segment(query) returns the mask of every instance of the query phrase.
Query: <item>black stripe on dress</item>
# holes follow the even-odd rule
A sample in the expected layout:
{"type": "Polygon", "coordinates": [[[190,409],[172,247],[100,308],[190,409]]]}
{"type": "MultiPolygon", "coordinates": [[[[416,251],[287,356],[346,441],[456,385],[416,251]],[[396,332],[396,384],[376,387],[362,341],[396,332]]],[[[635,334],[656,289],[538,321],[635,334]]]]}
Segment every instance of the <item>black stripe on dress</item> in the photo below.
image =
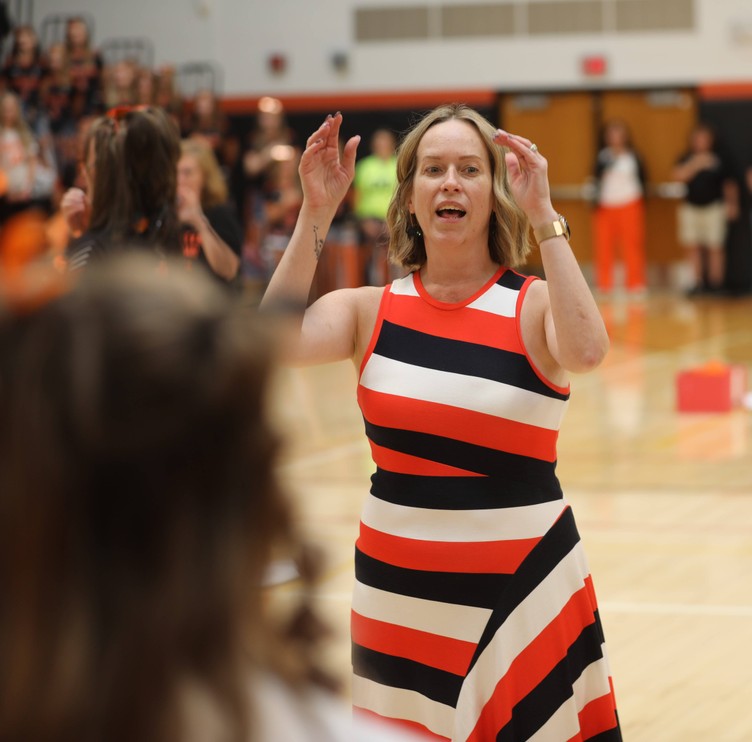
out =
{"type": "Polygon", "coordinates": [[[497,285],[514,290],[520,291],[528,277],[520,274],[508,268],[497,281],[497,285]]]}
{"type": "Polygon", "coordinates": [[[535,372],[526,356],[522,354],[475,343],[438,337],[384,320],[373,352],[377,355],[419,367],[480,378],[506,384],[554,399],[567,400],[570,394],[557,392],[542,381],[535,372]]]}
{"type": "Polygon", "coordinates": [[[380,500],[410,507],[443,510],[461,510],[494,509],[532,505],[563,499],[558,481],[546,487],[541,483],[518,483],[508,481],[506,477],[487,477],[467,476],[451,477],[415,475],[392,472],[379,468],[371,477],[371,494],[380,500]]]}
{"type": "Polygon", "coordinates": [[[418,457],[486,476],[503,477],[510,483],[534,483],[547,489],[559,487],[555,472],[555,463],[553,463],[432,434],[377,426],[365,419],[366,436],[377,445],[398,452],[418,457]]]}
{"type": "Polygon", "coordinates": [[[494,611],[485,628],[471,663],[472,667],[500,628],[510,615],[550,573],[576,545],[580,539],[575,523],[571,508],[567,507],[519,567],[508,587],[494,611]]]}
{"type": "Polygon", "coordinates": [[[437,702],[455,707],[463,680],[463,676],[434,668],[415,661],[382,653],[354,644],[352,650],[353,669],[355,674],[383,685],[417,692],[437,702]]]}
{"type": "Polygon", "coordinates": [[[602,648],[596,625],[592,624],[583,629],[579,636],[569,648],[566,654],[536,686],[536,687],[515,705],[511,720],[497,733],[496,742],[515,742],[522,739],[528,739],[543,726],[546,722],[573,694],[573,685],[587,666],[603,658],[602,648]]]}
{"type": "Polygon", "coordinates": [[[605,731],[592,737],[587,738],[587,742],[622,742],[623,738],[620,730],[618,718],[618,711],[615,715],[617,722],[617,727],[605,731]]]}
{"type": "Polygon", "coordinates": [[[390,565],[368,555],[356,547],[355,558],[355,576],[357,581],[367,586],[388,592],[415,598],[453,604],[483,608],[492,610],[498,602],[498,597],[508,585],[511,575],[503,574],[450,573],[416,570],[390,565]]]}

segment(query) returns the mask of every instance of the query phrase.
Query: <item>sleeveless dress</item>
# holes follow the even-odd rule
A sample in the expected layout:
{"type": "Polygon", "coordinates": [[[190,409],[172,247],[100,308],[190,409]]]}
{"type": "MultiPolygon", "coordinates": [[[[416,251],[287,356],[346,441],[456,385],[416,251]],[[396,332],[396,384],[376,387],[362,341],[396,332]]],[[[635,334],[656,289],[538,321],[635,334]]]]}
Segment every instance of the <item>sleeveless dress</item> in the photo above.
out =
{"type": "Polygon", "coordinates": [[[355,581],[351,622],[353,646],[353,702],[356,711],[393,720],[435,739],[457,742],[601,740],[610,742],[621,738],[595,594],[573,517],[555,474],[558,431],[570,390],[552,385],[535,369],[522,344],[519,315],[531,278],[502,267],[477,294],[461,304],[440,303],[428,295],[415,272],[385,287],[374,332],[360,369],[358,399],[376,467],[362,516],[355,558],[355,581]]]}

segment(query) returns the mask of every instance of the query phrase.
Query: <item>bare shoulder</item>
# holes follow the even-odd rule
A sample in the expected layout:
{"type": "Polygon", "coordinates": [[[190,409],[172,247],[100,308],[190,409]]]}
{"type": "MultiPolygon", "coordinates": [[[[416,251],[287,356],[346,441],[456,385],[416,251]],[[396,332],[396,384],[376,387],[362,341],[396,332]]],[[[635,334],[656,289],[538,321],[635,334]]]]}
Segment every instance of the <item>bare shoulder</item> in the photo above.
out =
{"type": "Polygon", "coordinates": [[[366,351],[375,327],[381,302],[384,292],[384,287],[365,286],[352,290],[358,294],[356,300],[357,312],[357,334],[355,352],[355,360],[358,365],[366,351]]]}
{"type": "Polygon", "coordinates": [[[528,287],[522,309],[522,320],[527,314],[530,319],[538,319],[542,322],[546,312],[550,305],[547,282],[544,280],[533,280],[528,287]]]}
{"type": "Polygon", "coordinates": [[[377,313],[384,291],[384,287],[370,286],[365,286],[350,290],[355,294],[355,300],[359,313],[377,313]]]}

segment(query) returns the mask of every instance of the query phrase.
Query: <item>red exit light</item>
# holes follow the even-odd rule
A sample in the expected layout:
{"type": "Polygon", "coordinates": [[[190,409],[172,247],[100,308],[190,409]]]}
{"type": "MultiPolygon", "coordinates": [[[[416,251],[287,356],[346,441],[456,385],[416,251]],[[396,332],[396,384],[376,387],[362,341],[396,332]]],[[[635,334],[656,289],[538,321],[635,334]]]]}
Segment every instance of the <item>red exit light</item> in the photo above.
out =
{"type": "Polygon", "coordinates": [[[585,76],[594,77],[603,77],[607,72],[608,66],[606,57],[601,55],[596,55],[583,58],[582,63],[582,71],[585,76]]]}

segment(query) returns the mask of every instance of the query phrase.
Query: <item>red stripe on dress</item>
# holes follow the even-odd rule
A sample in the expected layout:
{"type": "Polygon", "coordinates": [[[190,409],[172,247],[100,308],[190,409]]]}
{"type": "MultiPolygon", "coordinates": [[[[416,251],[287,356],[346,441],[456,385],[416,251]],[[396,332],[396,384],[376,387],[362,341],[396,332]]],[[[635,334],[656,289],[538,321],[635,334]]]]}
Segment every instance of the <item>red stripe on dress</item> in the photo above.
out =
{"type": "Polygon", "coordinates": [[[442,736],[432,732],[423,725],[410,720],[400,719],[396,719],[392,717],[385,717],[371,710],[353,705],[354,718],[362,717],[366,717],[373,722],[378,723],[385,733],[391,728],[397,730],[408,730],[411,734],[411,738],[427,740],[438,740],[442,742],[451,742],[450,738],[442,736]]]}
{"type": "Polygon", "coordinates": [[[373,461],[381,469],[395,473],[426,476],[484,476],[481,474],[465,470],[396,451],[380,446],[369,440],[373,461]]]}
{"type": "Polygon", "coordinates": [[[558,615],[515,657],[505,675],[499,679],[493,693],[485,705],[467,742],[484,742],[489,739],[494,739],[499,731],[511,720],[513,707],[532,691],[566,655],[570,647],[585,628],[595,622],[594,608],[590,586],[586,584],[573,594],[558,615]]]}
{"type": "Polygon", "coordinates": [[[441,311],[424,302],[420,297],[395,295],[385,308],[384,319],[404,327],[447,339],[476,344],[523,354],[516,323],[515,317],[507,317],[476,309],[471,309],[466,307],[450,311],[441,311]]]}
{"type": "Polygon", "coordinates": [[[414,399],[375,391],[361,385],[359,389],[359,399],[361,408],[368,411],[368,420],[371,424],[392,428],[398,420],[399,429],[422,433],[428,433],[492,449],[545,461],[553,463],[556,459],[556,445],[559,432],[484,413],[434,402],[414,399]]]}
{"type": "Polygon", "coordinates": [[[514,540],[463,542],[434,541],[403,538],[378,531],[361,522],[357,547],[365,554],[382,562],[407,569],[437,572],[485,574],[513,574],[539,541],[540,537],[514,540]]]}
{"type": "Polygon", "coordinates": [[[354,643],[378,652],[414,661],[444,671],[465,676],[477,644],[401,626],[365,617],[353,610],[351,614],[351,635],[354,643]]]}
{"type": "Polygon", "coordinates": [[[585,706],[579,713],[579,717],[582,739],[585,740],[591,739],[596,736],[617,726],[615,699],[613,692],[604,695],[589,702],[585,706]]]}

